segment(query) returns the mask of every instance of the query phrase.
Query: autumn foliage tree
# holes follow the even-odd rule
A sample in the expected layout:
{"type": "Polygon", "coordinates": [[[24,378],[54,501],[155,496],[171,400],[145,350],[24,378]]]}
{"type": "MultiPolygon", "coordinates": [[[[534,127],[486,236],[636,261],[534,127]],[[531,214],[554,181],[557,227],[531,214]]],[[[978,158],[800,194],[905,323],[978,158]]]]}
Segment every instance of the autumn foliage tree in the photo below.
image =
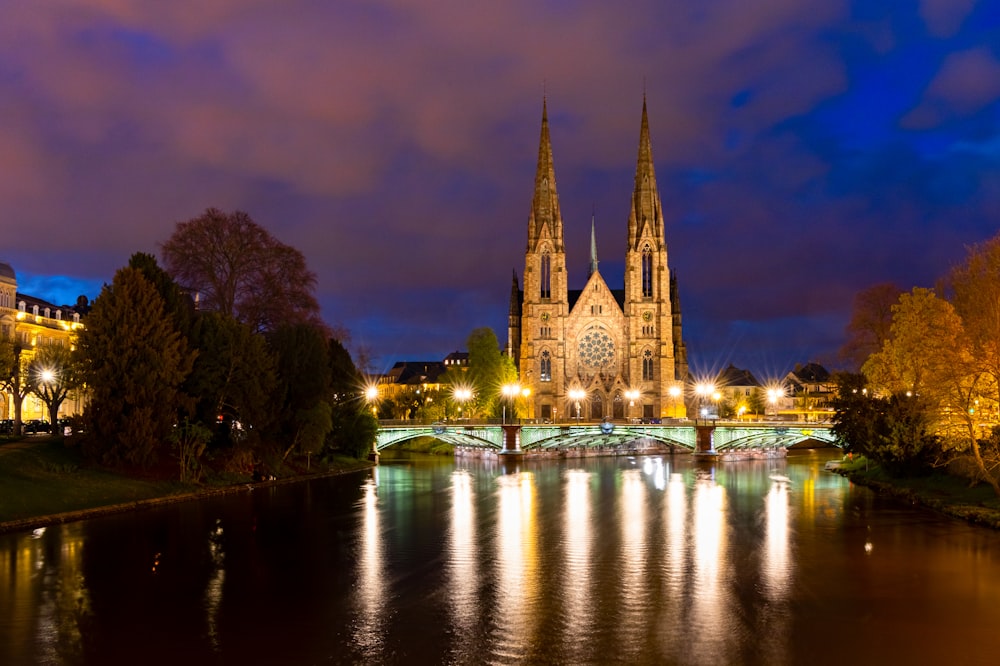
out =
{"type": "MultiPolygon", "coordinates": [[[[890,333],[879,350],[868,358],[862,369],[872,384],[872,396],[893,401],[898,412],[888,421],[898,435],[912,440],[932,438],[937,446],[936,462],[961,469],[975,480],[987,482],[1000,495],[1000,403],[1000,241],[999,237],[970,248],[966,261],[954,268],[943,283],[942,290],[949,298],[940,297],[934,290],[917,288],[901,296],[894,306],[890,333]]],[[[901,455],[927,449],[902,446],[895,450],[901,455]]]]}
{"type": "Polygon", "coordinates": [[[216,311],[242,322],[259,331],[271,331],[284,324],[309,323],[320,325],[319,307],[313,293],[317,278],[308,268],[302,253],[280,242],[242,211],[227,213],[211,207],[200,217],[178,224],[173,234],[162,246],[162,254],[167,270],[179,284],[198,293],[199,309],[216,311]]]}

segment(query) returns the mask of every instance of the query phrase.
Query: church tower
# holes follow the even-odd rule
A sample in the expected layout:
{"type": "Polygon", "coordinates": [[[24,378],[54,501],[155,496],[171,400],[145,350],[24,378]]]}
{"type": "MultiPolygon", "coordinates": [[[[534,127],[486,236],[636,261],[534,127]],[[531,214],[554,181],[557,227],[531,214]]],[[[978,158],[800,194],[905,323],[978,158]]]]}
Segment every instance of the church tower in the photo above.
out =
{"type": "Polygon", "coordinates": [[[677,403],[677,392],[686,376],[686,359],[678,359],[678,352],[684,350],[680,338],[680,315],[676,287],[669,270],[661,199],[657,188],[645,97],[642,110],[638,155],[629,217],[625,272],[625,313],[629,338],[629,372],[635,386],[644,394],[656,397],[663,415],[675,416],[670,406],[677,403]]]}
{"type": "Polygon", "coordinates": [[[568,291],[563,225],[556,185],[546,101],[543,99],[542,124],[532,204],[529,218],[520,324],[520,352],[517,359],[522,381],[536,393],[535,405],[542,398],[549,405],[562,399],[563,372],[565,351],[564,340],[565,319],[568,313],[568,291]]]}

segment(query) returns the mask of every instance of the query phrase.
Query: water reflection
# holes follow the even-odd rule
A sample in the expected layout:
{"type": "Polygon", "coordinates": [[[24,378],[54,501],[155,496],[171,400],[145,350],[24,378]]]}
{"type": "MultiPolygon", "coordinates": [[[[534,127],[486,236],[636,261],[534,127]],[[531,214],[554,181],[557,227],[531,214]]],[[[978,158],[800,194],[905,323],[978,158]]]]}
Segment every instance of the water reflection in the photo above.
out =
{"type": "Polygon", "coordinates": [[[565,472],[563,507],[565,533],[562,540],[563,558],[563,571],[562,592],[565,603],[565,611],[562,615],[561,631],[565,642],[570,648],[567,655],[570,662],[582,663],[590,653],[590,638],[594,629],[594,609],[592,600],[593,532],[591,521],[591,492],[590,488],[591,474],[583,470],[575,469],[565,472]]]}
{"type": "Polygon", "coordinates": [[[356,585],[356,596],[358,604],[358,618],[355,623],[353,635],[354,642],[366,660],[375,661],[381,659],[385,624],[384,611],[386,592],[385,588],[383,542],[380,526],[380,515],[378,503],[378,470],[374,469],[372,477],[364,485],[361,503],[362,515],[360,535],[360,545],[357,558],[358,578],[356,585]]]}
{"type": "Polygon", "coordinates": [[[208,538],[208,549],[212,570],[206,586],[204,600],[208,638],[213,651],[219,652],[221,648],[218,624],[219,612],[222,600],[225,577],[225,552],[223,542],[224,531],[220,519],[216,519],[215,526],[210,532],[208,538]]]}
{"type": "Polygon", "coordinates": [[[768,663],[784,663],[788,658],[789,635],[792,619],[788,601],[791,592],[793,565],[791,549],[790,500],[789,478],[781,476],[772,476],[772,484],[764,500],[765,529],[763,546],[761,550],[761,572],[762,588],[766,603],[759,604],[756,625],[762,636],[761,651],[768,663]]]}
{"type": "MultiPolygon", "coordinates": [[[[647,578],[647,549],[646,545],[647,505],[646,486],[639,469],[622,471],[622,478],[619,523],[621,531],[621,550],[619,568],[621,577],[620,590],[620,613],[616,624],[620,627],[640,627],[648,621],[649,601],[649,582],[647,578]]],[[[628,660],[634,660],[638,655],[637,651],[638,645],[634,642],[626,642],[623,646],[624,657],[628,660]]]]}
{"type": "Polygon", "coordinates": [[[472,477],[467,470],[455,470],[451,475],[451,518],[448,549],[449,599],[453,623],[455,627],[456,642],[453,652],[457,661],[462,661],[475,652],[475,630],[480,621],[480,598],[478,594],[479,571],[476,538],[476,522],[475,499],[472,487],[472,477]]]}
{"type": "Polygon", "coordinates": [[[690,530],[693,537],[693,559],[692,600],[690,624],[698,628],[698,639],[691,644],[692,656],[697,663],[714,664],[728,661],[725,656],[732,654],[728,644],[735,639],[736,622],[733,616],[735,605],[724,574],[729,565],[726,547],[726,489],[715,482],[713,471],[699,470],[693,493],[693,523],[690,530]]]}
{"type": "Polygon", "coordinates": [[[534,641],[536,631],[539,590],[534,475],[528,471],[498,476],[497,570],[497,594],[491,645],[495,652],[494,659],[502,663],[525,659],[534,641]]]}
{"type": "Polygon", "coordinates": [[[719,464],[713,470],[681,457],[527,462],[517,469],[466,463],[461,471],[448,461],[394,465],[344,478],[317,480],[308,494],[297,485],[17,534],[0,535],[0,664],[355,663],[789,664],[810,663],[994,663],[1000,642],[993,637],[1000,618],[1000,534],[881,498],[838,477],[793,464],[719,464]]]}
{"type": "Polygon", "coordinates": [[[90,611],[90,601],[82,571],[82,559],[84,540],[82,524],[74,523],[38,529],[16,537],[0,553],[0,580],[6,575],[7,579],[0,589],[0,621],[8,617],[9,629],[0,644],[0,663],[18,663],[18,655],[30,654],[41,663],[60,663],[77,659],[83,650],[80,622],[90,611]]]}

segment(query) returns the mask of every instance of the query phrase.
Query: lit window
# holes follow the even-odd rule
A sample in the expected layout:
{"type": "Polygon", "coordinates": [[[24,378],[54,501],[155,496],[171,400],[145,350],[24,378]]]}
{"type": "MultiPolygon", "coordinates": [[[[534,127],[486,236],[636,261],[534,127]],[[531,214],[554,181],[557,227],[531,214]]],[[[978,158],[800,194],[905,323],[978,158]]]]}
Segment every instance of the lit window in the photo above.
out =
{"type": "Polygon", "coordinates": [[[543,382],[551,382],[551,357],[549,351],[543,351],[541,355],[540,366],[540,380],[543,382]]]}

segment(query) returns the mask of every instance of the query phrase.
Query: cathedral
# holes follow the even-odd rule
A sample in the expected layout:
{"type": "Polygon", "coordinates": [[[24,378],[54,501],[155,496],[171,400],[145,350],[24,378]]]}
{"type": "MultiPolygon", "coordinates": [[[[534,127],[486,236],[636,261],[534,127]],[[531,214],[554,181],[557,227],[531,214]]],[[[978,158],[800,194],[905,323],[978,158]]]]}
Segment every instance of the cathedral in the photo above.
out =
{"type": "Polygon", "coordinates": [[[592,220],[589,275],[582,290],[569,290],[563,226],[557,191],[546,104],[543,100],[541,133],[521,289],[515,272],[511,289],[507,353],[514,361],[529,404],[527,417],[548,421],[623,419],[650,420],[685,417],[684,386],[687,374],[686,350],[681,335],[681,317],[676,281],[669,269],[661,202],[656,183],[646,107],[644,98],[634,187],[628,218],[624,289],[611,289],[600,275],[592,220]]]}

